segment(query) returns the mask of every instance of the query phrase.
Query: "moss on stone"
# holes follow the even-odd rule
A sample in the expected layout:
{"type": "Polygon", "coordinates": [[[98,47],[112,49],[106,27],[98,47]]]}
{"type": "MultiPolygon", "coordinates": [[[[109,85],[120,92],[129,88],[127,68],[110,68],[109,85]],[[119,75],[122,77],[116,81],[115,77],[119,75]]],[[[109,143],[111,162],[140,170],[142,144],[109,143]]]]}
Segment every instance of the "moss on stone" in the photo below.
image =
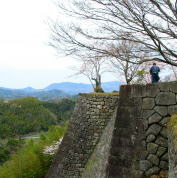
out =
{"type": "Polygon", "coordinates": [[[97,158],[94,156],[92,156],[91,159],[90,158],[86,165],[86,167],[83,174],[82,173],[82,178],[88,178],[90,173],[90,171],[91,173],[94,166],[97,162],[97,158]]]}

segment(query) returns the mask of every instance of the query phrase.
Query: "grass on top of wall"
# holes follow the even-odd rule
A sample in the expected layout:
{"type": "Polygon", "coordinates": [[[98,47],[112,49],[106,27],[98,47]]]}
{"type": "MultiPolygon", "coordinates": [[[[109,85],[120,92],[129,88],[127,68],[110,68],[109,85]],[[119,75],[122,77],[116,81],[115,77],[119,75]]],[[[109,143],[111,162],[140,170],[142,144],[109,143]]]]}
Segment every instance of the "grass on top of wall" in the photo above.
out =
{"type": "Polygon", "coordinates": [[[173,114],[169,120],[168,124],[167,125],[168,129],[173,130],[171,131],[175,132],[175,133],[177,137],[177,114],[174,114],[174,116],[173,114]]]}
{"type": "Polygon", "coordinates": [[[100,93],[96,92],[93,92],[89,93],[80,93],[80,95],[95,95],[108,96],[110,95],[115,96],[119,96],[119,92],[108,92],[100,93]]]}

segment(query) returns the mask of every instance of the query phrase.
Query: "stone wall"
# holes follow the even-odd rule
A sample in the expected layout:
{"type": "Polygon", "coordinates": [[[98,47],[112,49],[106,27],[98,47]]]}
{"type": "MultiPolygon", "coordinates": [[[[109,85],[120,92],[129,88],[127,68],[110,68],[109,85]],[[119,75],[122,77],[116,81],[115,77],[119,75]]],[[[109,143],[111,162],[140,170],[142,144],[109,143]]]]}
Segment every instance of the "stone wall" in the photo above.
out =
{"type": "Polygon", "coordinates": [[[111,142],[113,133],[114,127],[117,111],[116,110],[113,116],[104,130],[99,142],[95,148],[95,149],[88,161],[84,170],[81,176],[83,178],[106,178],[107,176],[107,170],[106,172],[108,161],[109,155],[111,142]]]}
{"type": "Polygon", "coordinates": [[[174,130],[168,130],[169,140],[167,136],[167,123],[170,117],[177,112],[177,82],[170,82],[168,83],[163,83],[143,85],[131,85],[121,86],[119,98],[118,100],[118,95],[103,95],[81,94],[76,105],[68,131],[64,138],[53,163],[46,177],[47,178],[118,178],[148,178],[153,175],[164,174],[169,168],[169,178],[175,178],[177,170],[177,156],[176,147],[177,141],[174,130]]]}
{"type": "Polygon", "coordinates": [[[169,118],[172,114],[177,113],[177,82],[170,82],[168,83],[149,84],[145,86],[139,85],[129,85],[121,87],[118,111],[115,126],[112,142],[109,160],[108,169],[108,177],[127,178],[129,177],[134,178],[149,177],[153,175],[158,175],[162,171],[168,170],[168,154],[167,131],[166,125],[169,118]]]}
{"type": "Polygon", "coordinates": [[[67,134],[65,135],[61,145],[48,173],[45,178],[79,178],[85,167],[87,162],[91,155],[101,136],[103,131],[107,125],[111,118],[114,112],[118,102],[118,95],[106,95],[80,94],[79,98],[75,107],[74,111],[68,130],[67,134]]]}

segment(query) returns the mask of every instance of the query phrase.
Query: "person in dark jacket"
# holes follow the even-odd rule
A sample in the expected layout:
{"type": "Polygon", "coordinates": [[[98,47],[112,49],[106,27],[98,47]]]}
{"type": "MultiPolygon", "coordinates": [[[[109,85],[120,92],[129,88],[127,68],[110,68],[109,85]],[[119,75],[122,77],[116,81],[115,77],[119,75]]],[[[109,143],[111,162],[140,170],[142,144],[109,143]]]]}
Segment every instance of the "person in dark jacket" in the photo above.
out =
{"type": "Polygon", "coordinates": [[[151,79],[152,83],[157,83],[158,82],[160,78],[159,76],[160,68],[155,64],[157,63],[153,63],[153,65],[150,69],[151,79]]]}

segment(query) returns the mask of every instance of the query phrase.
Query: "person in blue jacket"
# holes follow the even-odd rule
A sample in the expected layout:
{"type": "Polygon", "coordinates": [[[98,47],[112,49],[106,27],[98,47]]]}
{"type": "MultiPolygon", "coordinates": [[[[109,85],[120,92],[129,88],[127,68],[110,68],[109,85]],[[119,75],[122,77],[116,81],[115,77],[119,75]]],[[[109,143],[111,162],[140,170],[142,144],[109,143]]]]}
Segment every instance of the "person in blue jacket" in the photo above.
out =
{"type": "Polygon", "coordinates": [[[156,64],[157,63],[153,63],[153,65],[150,69],[151,79],[152,83],[157,83],[160,79],[159,75],[160,69],[156,64]]]}

